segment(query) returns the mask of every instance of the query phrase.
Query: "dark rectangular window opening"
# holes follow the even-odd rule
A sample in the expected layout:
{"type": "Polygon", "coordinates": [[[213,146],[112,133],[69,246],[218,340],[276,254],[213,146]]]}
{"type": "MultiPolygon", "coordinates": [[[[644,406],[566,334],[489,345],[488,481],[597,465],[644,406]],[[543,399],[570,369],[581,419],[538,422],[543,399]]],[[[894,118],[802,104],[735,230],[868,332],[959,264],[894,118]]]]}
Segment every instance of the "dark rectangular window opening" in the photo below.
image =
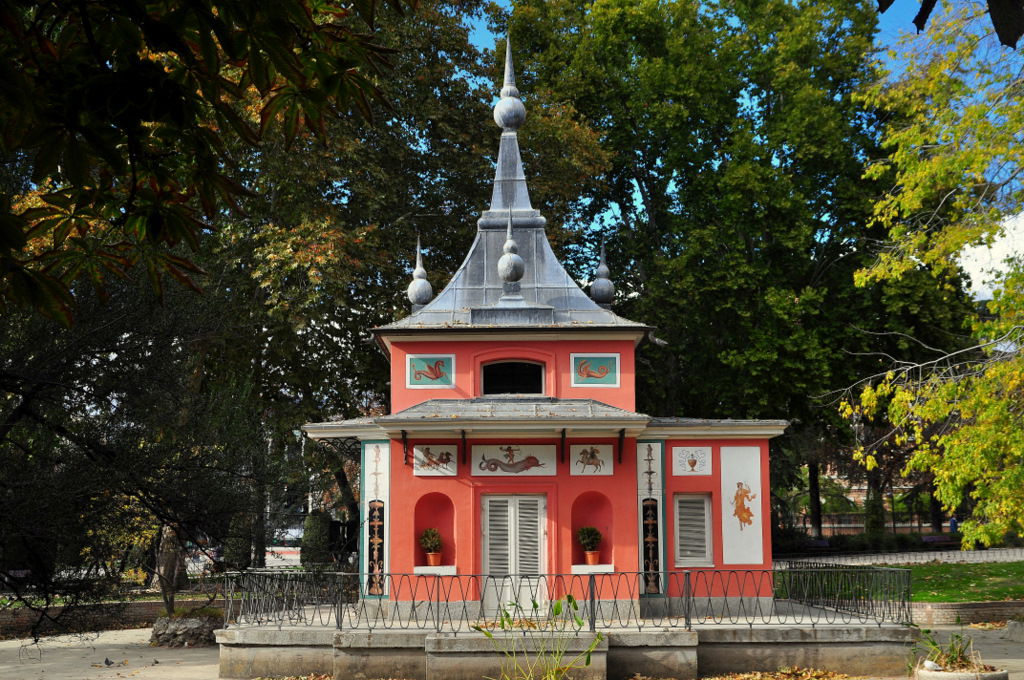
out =
{"type": "Polygon", "coordinates": [[[539,395],[543,394],[544,372],[544,365],[538,363],[509,361],[487,364],[483,366],[483,395],[512,394],[524,394],[539,395]]]}

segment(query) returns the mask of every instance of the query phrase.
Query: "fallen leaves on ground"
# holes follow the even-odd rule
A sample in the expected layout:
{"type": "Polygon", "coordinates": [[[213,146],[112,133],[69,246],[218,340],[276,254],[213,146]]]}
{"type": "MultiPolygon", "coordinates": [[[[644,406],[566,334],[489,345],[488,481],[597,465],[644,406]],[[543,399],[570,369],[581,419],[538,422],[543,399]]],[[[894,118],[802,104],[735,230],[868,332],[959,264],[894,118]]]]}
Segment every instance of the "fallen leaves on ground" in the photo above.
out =
{"type": "Polygon", "coordinates": [[[984,630],[994,630],[1006,628],[1007,622],[1005,621],[994,621],[992,622],[980,622],[968,624],[969,628],[984,630]]]}
{"type": "Polygon", "coordinates": [[[730,674],[707,678],[703,680],[845,680],[851,677],[845,674],[826,670],[793,667],[786,667],[773,672],[754,672],[730,674]]]}

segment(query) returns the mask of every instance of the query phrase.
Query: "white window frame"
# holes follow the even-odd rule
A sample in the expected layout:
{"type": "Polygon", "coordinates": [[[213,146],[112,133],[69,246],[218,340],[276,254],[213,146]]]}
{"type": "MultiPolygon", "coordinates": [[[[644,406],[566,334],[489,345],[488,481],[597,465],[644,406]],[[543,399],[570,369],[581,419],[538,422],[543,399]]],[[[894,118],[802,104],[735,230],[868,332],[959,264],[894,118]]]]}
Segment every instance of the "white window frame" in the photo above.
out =
{"type": "Polygon", "coordinates": [[[713,566],[714,545],[712,527],[712,506],[710,493],[679,493],[673,495],[674,523],[674,559],[676,567],[703,566],[713,566]],[[704,504],[704,520],[705,554],[701,557],[695,557],[691,556],[685,557],[681,555],[680,535],[680,524],[682,517],[680,506],[680,500],[702,499],[704,504]]]}

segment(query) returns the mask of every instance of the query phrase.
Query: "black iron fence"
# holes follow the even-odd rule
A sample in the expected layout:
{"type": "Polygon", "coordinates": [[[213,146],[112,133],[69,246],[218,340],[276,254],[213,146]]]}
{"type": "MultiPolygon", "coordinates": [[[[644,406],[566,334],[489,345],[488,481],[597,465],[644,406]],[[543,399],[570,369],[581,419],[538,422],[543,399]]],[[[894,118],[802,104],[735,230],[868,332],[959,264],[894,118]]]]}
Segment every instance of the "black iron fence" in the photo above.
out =
{"type": "Polygon", "coordinates": [[[396,629],[462,632],[498,625],[503,618],[527,629],[548,626],[558,610],[566,611],[565,602],[574,602],[582,630],[683,628],[715,624],[787,624],[798,625],[910,622],[910,572],[904,569],[825,567],[764,570],[692,570],[668,573],[635,572],[627,573],[516,575],[361,574],[320,571],[258,570],[229,574],[226,592],[226,625],[323,626],[355,630],[396,629]]]}

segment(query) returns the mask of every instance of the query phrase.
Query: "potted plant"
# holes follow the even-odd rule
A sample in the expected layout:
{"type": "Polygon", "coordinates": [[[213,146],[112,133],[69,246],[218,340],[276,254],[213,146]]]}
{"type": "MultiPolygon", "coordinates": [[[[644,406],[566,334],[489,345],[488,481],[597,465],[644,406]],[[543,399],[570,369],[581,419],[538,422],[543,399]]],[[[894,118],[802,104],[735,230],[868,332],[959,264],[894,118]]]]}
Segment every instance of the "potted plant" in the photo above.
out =
{"type": "Polygon", "coordinates": [[[997,670],[994,666],[983,663],[978,652],[973,647],[973,642],[971,638],[960,633],[951,634],[949,642],[944,646],[937,641],[930,630],[922,629],[920,642],[915,647],[915,651],[922,655],[915,668],[915,676],[917,680],[1007,680],[1009,672],[997,670]]]}
{"type": "Polygon", "coordinates": [[[439,566],[441,563],[441,550],[442,544],[440,532],[435,528],[427,528],[421,534],[419,540],[420,545],[425,552],[428,566],[439,566]]]}
{"type": "Polygon", "coordinates": [[[597,528],[590,526],[585,526],[578,529],[576,535],[577,539],[584,551],[585,564],[592,565],[598,564],[599,560],[599,548],[602,538],[602,534],[597,528]]]}

